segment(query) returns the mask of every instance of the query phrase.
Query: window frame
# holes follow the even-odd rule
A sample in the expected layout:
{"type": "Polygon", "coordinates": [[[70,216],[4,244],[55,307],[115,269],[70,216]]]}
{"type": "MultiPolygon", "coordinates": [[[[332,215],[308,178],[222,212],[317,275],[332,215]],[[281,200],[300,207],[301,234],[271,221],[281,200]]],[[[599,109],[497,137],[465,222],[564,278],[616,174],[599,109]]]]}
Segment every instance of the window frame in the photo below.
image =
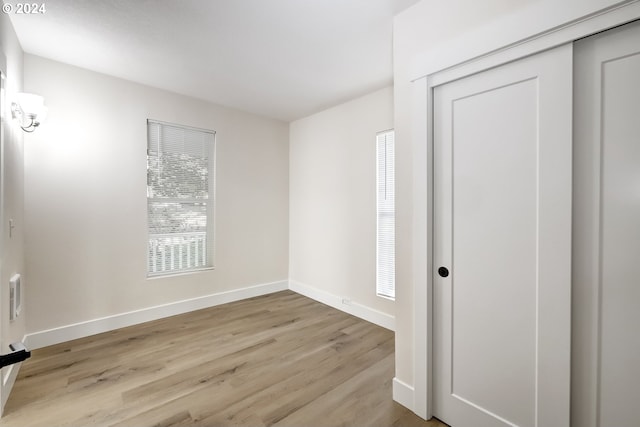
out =
{"type": "MultiPolygon", "coordinates": [[[[216,171],[217,131],[153,119],[147,119],[146,124],[147,139],[146,170],[147,193],[146,202],[147,207],[146,217],[147,221],[146,246],[146,273],[147,279],[155,279],[196,273],[215,269],[215,254],[216,220],[216,171]],[[212,139],[208,154],[207,170],[208,176],[208,190],[206,199],[188,198],[175,198],[149,197],[148,188],[150,133],[149,134],[149,124],[154,124],[210,134],[212,135],[212,139]],[[206,232],[205,239],[206,257],[204,266],[152,272],[150,268],[150,254],[149,245],[153,234],[150,229],[149,201],[163,201],[171,203],[199,203],[206,202],[206,232]]],[[[179,233],[164,233],[168,234],[181,234],[179,233]]]]}
{"type": "MultiPolygon", "coordinates": [[[[395,193],[395,129],[388,129],[383,131],[376,133],[376,295],[382,298],[395,301],[396,286],[395,279],[395,240],[396,236],[395,227],[396,214],[395,193]],[[388,182],[387,177],[381,178],[380,173],[380,158],[381,154],[379,149],[380,141],[380,137],[385,138],[385,145],[389,134],[391,136],[393,167],[392,171],[393,175],[391,179],[393,194],[393,211],[391,212],[393,223],[393,242],[392,264],[391,285],[381,285],[380,245],[381,231],[380,217],[386,213],[381,211],[380,200],[380,191],[381,179],[385,179],[385,187],[388,182]],[[385,293],[389,288],[393,292],[385,293]]],[[[385,163],[388,157],[385,151],[385,163]]]]}

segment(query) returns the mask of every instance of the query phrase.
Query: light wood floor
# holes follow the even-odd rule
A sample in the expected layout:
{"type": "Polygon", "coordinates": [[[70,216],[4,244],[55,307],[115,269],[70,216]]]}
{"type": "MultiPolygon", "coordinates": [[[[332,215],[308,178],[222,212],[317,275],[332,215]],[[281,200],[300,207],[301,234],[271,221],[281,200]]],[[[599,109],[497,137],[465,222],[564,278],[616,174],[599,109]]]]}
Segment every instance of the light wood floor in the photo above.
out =
{"type": "Polygon", "coordinates": [[[439,427],[445,425],[435,421],[426,422],[391,400],[391,382],[394,372],[394,337],[393,333],[289,291],[285,291],[130,327],[34,351],[32,358],[23,364],[0,426],[185,426],[192,425],[215,426],[422,426],[439,427]]]}

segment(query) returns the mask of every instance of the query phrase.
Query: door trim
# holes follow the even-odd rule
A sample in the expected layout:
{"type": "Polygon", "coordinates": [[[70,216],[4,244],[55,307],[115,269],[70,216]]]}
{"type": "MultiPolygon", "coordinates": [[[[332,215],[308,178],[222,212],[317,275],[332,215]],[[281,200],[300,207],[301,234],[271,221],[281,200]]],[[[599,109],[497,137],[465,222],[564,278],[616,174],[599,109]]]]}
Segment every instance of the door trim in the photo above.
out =
{"type": "MultiPolygon", "coordinates": [[[[0,102],[2,105],[0,107],[0,224],[4,224],[4,148],[5,142],[8,132],[8,101],[6,95],[6,57],[0,47],[0,102]]],[[[5,370],[0,370],[0,417],[2,416],[7,399],[15,377],[14,372],[18,371],[15,370],[12,365],[5,370]]],[[[5,350],[4,343],[6,322],[9,318],[9,316],[4,317],[7,305],[0,296],[0,351],[5,350]]],[[[4,269],[4,255],[3,251],[4,243],[4,227],[0,227],[0,274],[4,269]]],[[[0,293],[4,291],[0,284],[0,293]]]]}
{"type": "MultiPolygon", "coordinates": [[[[413,239],[412,248],[413,320],[413,380],[414,390],[412,411],[423,418],[428,419],[432,417],[432,340],[433,288],[432,273],[433,247],[431,239],[433,227],[433,87],[567,43],[640,19],[640,0],[627,0],[606,8],[580,16],[573,16],[560,26],[546,20],[547,30],[521,37],[520,30],[507,25],[515,19],[521,22],[530,19],[531,9],[525,9],[519,18],[511,16],[509,21],[501,21],[505,28],[490,27],[495,34],[502,34],[500,41],[488,36],[488,27],[466,34],[463,38],[471,43],[465,44],[459,39],[417,57],[412,75],[412,121],[411,139],[413,158],[412,171],[413,199],[412,218],[413,239]],[[479,50],[473,40],[484,40],[488,37],[490,42],[479,50]]],[[[554,12],[554,5],[545,3],[547,12],[551,17],[554,12]]]]}
{"type": "Polygon", "coordinates": [[[410,74],[410,80],[416,80],[428,76],[432,77],[434,86],[545,50],[633,21],[640,16],[640,0],[625,0],[600,10],[591,10],[585,5],[582,11],[571,11],[565,14],[568,20],[558,22],[556,17],[563,14],[560,6],[542,2],[534,6],[522,9],[519,13],[506,16],[468,33],[415,56],[410,74]],[[583,13],[569,18],[569,13],[583,13]],[[514,21],[521,25],[514,26],[514,21]]]}

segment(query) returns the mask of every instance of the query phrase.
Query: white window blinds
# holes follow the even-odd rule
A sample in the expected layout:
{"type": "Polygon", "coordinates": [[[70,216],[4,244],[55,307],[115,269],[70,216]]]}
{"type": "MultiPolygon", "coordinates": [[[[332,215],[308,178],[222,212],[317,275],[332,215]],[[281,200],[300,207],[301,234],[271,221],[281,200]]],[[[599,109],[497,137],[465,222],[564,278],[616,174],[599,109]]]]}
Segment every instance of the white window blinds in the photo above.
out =
{"type": "Polygon", "coordinates": [[[147,176],[148,232],[148,275],[159,275],[212,267],[213,230],[212,223],[213,208],[215,132],[148,120],[147,176]]]}
{"type": "Polygon", "coordinates": [[[389,298],[395,299],[395,168],[395,159],[394,130],[378,133],[376,138],[377,166],[377,261],[376,286],[378,295],[389,298]]]}

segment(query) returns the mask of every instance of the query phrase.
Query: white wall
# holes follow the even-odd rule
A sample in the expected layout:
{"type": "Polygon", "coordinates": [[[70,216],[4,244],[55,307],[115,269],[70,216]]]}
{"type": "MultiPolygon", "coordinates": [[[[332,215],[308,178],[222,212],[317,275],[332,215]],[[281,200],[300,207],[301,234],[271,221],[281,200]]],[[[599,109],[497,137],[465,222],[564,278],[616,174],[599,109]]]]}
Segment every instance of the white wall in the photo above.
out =
{"type": "MultiPolygon", "coordinates": [[[[23,53],[7,14],[2,13],[0,17],[0,45],[1,53],[7,63],[1,65],[6,73],[5,88],[5,96],[3,108],[4,115],[2,119],[3,135],[0,171],[0,183],[3,200],[1,216],[2,228],[0,242],[0,300],[2,304],[0,311],[2,332],[1,333],[0,353],[10,352],[9,344],[23,340],[26,328],[27,305],[24,301],[21,315],[14,322],[9,322],[9,278],[16,273],[21,273],[23,285],[28,288],[29,280],[25,272],[24,241],[24,192],[23,169],[23,132],[11,118],[10,105],[22,88],[23,76],[23,53]],[[15,226],[9,238],[9,219],[13,220],[15,226]]],[[[3,404],[8,396],[8,392],[17,373],[17,369],[7,367],[2,370],[2,380],[8,379],[8,387],[2,394],[3,404]]]]}
{"type": "MultiPolygon", "coordinates": [[[[623,2],[612,0],[567,0],[560,2],[553,0],[491,0],[480,2],[469,0],[456,0],[445,2],[424,0],[395,17],[394,22],[394,98],[396,139],[397,185],[397,230],[396,255],[397,259],[396,338],[396,378],[410,389],[414,386],[414,325],[413,298],[416,287],[424,287],[426,283],[414,283],[415,271],[424,268],[426,260],[416,259],[414,250],[418,238],[424,243],[428,237],[415,233],[414,226],[421,221],[426,201],[426,189],[416,177],[421,175],[418,169],[426,165],[425,151],[416,154],[411,138],[412,128],[415,122],[412,118],[412,77],[417,77],[415,68],[428,69],[434,65],[425,63],[428,58],[434,58],[442,64],[453,65],[460,57],[472,51],[481,54],[538,34],[560,25],[623,2]]],[[[402,402],[411,406],[410,398],[406,397],[402,402]]]]}
{"type": "Polygon", "coordinates": [[[32,333],[99,318],[255,285],[286,280],[288,271],[288,127],[286,123],[264,118],[30,55],[25,55],[25,90],[43,95],[50,112],[46,122],[35,132],[25,137],[25,210],[29,313],[28,332],[32,333]],[[215,229],[215,270],[155,279],[146,279],[146,118],[215,130],[217,142],[215,229]]]}
{"type": "Polygon", "coordinates": [[[391,86],[294,122],[290,123],[290,281],[309,290],[349,299],[364,310],[374,310],[392,317],[394,313],[394,302],[376,296],[376,133],[393,127],[393,94],[391,86]]]}

